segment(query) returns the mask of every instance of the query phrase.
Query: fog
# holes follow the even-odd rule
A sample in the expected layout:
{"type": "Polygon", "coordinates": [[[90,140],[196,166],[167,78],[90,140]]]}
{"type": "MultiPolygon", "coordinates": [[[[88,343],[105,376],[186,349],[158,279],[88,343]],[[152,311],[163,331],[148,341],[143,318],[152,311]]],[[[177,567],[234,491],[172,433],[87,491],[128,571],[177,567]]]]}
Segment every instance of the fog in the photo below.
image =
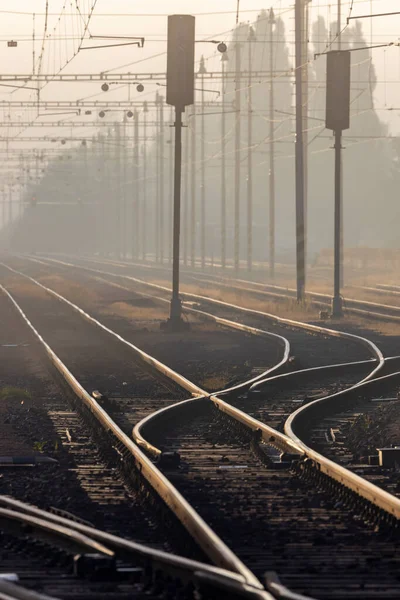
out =
{"type": "MultiPolygon", "coordinates": [[[[2,247],[22,251],[87,252],[167,258],[171,255],[173,150],[172,114],[165,102],[165,87],[148,81],[148,73],[165,73],[167,12],[196,14],[196,72],[203,57],[206,73],[221,72],[221,55],[209,40],[223,41],[228,45],[226,68],[228,74],[224,88],[220,79],[196,79],[196,105],[187,109],[184,116],[182,189],[182,255],[188,263],[202,252],[201,238],[204,227],[206,257],[217,260],[221,254],[223,169],[225,164],[226,222],[226,255],[233,259],[235,171],[240,168],[240,258],[248,258],[250,243],[254,260],[269,260],[271,163],[275,179],[275,235],[277,259],[292,263],[295,249],[294,80],[294,15],[292,3],[283,0],[273,3],[275,19],[270,40],[269,8],[264,2],[241,0],[236,28],[236,2],[224,1],[217,6],[211,1],[173,2],[149,1],[144,9],[134,10],[131,2],[79,2],[72,8],[60,1],[52,1],[46,18],[44,1],[19,1],[2,14],[1,34],[3,42],[1,74],[32,74],[34,65],[36,74],[136,73],[130,85],[111,82],[108,92],[101,91],[101,82],[42,82],[28,81],[15,84],[26,89],[1,88],[2,137],[0,149],[4,164],[0,170],[2,247]],[[235,34],[241,42],[240,116],[234,111],[236,55],[235,34]],[[87,108],[46,106],[46,101],[107,101],[109,106],[87,108]],[[145,37],[144,46],[112,46],[129,40],[100,39],[95,36],[145,37]],[[236,120],[240,119],[239,151],[235,145],[236,120]],[[254,29],[255,43],[248,44],[250,27],[254,29]],[[8,40],[17,40],[17,47],[7,47],[8,40]],[[122,109],[113,103],[127,102],[122,109]],[[222,101],[226,112],[222,124],[222,101]],[[22,106],[4,104],[20,101],[22,106]],[[271,85],[274,105],[271,109],[271,85]]],[[[308,95],[305,99],[307,166],[307,255],[310,262],[333,244],[333,134],[324,128],[326,60],[314,55],[336,47],[337,32],[341,30],[342,48],[364,48],[352,53],[351,128],[344,133],[343,170],[344,239],[346,248],[372,247],[397,248],[400,219],[397,196],[399,185],[399,93],[400,53],[396,44],[399,16],[345,21],[349,17],[394,11],[399,8],[394,0],[343,2],[340,28],[336,22],[336,4],[309,5],[308,66],[308,95]]]]}

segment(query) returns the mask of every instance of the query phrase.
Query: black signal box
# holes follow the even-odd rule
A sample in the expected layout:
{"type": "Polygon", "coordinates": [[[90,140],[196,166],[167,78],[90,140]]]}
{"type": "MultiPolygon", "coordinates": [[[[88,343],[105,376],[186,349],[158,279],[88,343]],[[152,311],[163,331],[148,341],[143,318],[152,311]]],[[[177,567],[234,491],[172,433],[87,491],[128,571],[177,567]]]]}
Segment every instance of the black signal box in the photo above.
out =
{"type": "Polygon", "coordinates": [[[168,20],[167,68],[167,87],[166,102],[171,105],[184,109],[185,106],[193,104],[194,100],[194,55],[195,33],[195,17],[190,15],[169,15],[168,20]]]}
{"type": "Polygon", "coordinates": [[[326,53],[327,57],[326,105],[326,128],[331,130],[338,131],[347,130],[350,126],[350,68],[351,60],[350,51],[346,50],[344,51],[330,51],[326,53]]]}

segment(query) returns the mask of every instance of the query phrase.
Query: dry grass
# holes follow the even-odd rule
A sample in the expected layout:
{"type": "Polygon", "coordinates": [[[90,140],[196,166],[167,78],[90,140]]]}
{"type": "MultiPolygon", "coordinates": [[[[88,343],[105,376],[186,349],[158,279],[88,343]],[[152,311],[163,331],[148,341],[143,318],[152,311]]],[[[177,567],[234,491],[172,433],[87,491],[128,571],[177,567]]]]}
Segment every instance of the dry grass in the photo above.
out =
{"type": "MultiPolygon", "coordinates": [[[[281,302],[274,300],[262,300],[253,296],[245,291],[231,291],[226,288],[220,289],[209,285],[201,286],[201,284],[191,284],[181,283],[181,291],[191,293],[198,295],[209,296],[218,300],[256,310],[284,317],[290,319],[305,320],[313,320],[318,318],[319,310],[306,301],[303,305],[298,305],[295,299],[289,299],[281,302]]],[[[169,287],[170,283],[168,279],[152,279],[151,283],[169,287]]]]}
{"type": "Polygon", "coordinates": [[[302,305],[298,305],[295,299],[290,299],[281,302],[274,300],[261,300],[251,295],[247,292],[233,291],[209,287],[204,288],[199,285],[190,285],[182,284],[182,291],[202,295],[206,295],[221,301],[276,315],[291,319],[313,319],[318,318],[319,311],[309,303],[306,302],[302,305]]]}
{"type": "MultiPolygon", "coordinates": [[[[345,324],[347,322],[361,329],[365,329],[385,336],[389,336],[396,337],[400,336],[400,322],[399,324],[392,322],[379,321],[373,319],[357,317],[352,316],[351,318],[347,317],[343,323],[345,324]]],[[[400,353],[400,345],[399,347],[399,355],[400,353]]]]}
{"type": "Polygon", "coordinates": [[[47,276],[44,276],[39,279],[42,284],[50,288],[63,296],[67,297],[72,303],[83,304],[87,306],[95,304],[99,302],[100,298],[98,294],[84,286],[77,283],[56,275],[51,275],[47,276]]]}
{"type": "Polygon", "coordinates": [[[160,307],[156,307],[152,306],[148,307],[144,306],[136,306],[123,302],[115,302],[102,309],[101,312],[107,315],[116,315],[122,318],[127,319],[135,323],[139,322],[143,323],[144,322],[149,323],[153,321],[157,321],[158,328],[160,320],[164,320],[168,317],[167,304],[165,311],[160,307]]]}
{"type": "Polygon", "coordinates": [[[200,381],[199,384],[202,387],[207,390],[213,391],[217,391],[221,390],[225,387],[228,382],[228,378],[226,377],[209,376],[200,381]]]}
{"type": "Polygon", "coordinates": [[[7,279],[4,283],[4,285],[11,293],[23,296],[28,298],[32,298],[44,300],[50,299],[46,292],[34,284],[27,281],[23,281],[14,279],[14,280],[7,279]]]}

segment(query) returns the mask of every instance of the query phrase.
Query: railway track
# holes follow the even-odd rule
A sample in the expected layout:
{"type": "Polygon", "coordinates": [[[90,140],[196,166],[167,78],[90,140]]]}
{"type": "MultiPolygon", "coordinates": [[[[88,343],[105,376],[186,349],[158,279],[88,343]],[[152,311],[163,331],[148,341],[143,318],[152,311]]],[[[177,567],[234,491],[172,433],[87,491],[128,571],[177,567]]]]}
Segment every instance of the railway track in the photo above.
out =
{"type": "Polygon", "coordinates": [[[42,510],[31,504],[27,504],[8,496],[0,496],[0,537],[2,544],[1,569],[6,571],[0,576],[0,596],[6,600],[55,600],[59,599],[100,600],[112,598],[116,600],[143,599],[155,600],[162,598],[168,593],[170,597],[184,600],[226,598],[249,598],[255,600],[272,600],[271,595],[247,585],[240,576],[225,570],[153,549],[95,528],[74,518],[57,515],[42,510]]]}
{"type": "Polygon", "coordinates": [[[357,394],[340,409],[333,413],[328,411],[325,415],[320,415],[308,432],[308,441],[309,445],[332,460],[361,475],[366,479],[397,497],[400,497],[400,490],[397,470],[392,468],[379,466],[377,449],[387,447],[397,443],[397,439],[390,439],[391,419],[396,419],[399,405],[398,395],[399,379],[398,375],[384,377],[374,381],[371,385],[359,389],[357,394]]]}
{"type": "MultiPolygon", "coordinates": [[[[371,348],[367,343],[364,353],[360,348],[360,336],[353,336],[339,333],[330,328],[304,324],[293,320],[276,318],[274,315],[221,301],[210,296],[181,292],[185,308],[188,313],[194,308],[218,317],[240,322],[251,326],[263,328],[267,323],[269,332],[289,339],[291,350],[291,368],[302,368],[335,363],[355,361],[370,356],[371,348]],[[326,340],[330,341],[328,351],[326,340]],[[345,337],[347,342],[342,343],[345,337]]],[[[62,269],[61,272],[78,279],[83,284],[94,286],[93,279],[101,280],[101,284],[114,285],[122,280],[123,285],[116,288],[128,290],[134,293],[144,292],[156,299],[169,300],[170,289],[165,286],[154,284],[130,275],[126,265],[118,265],[114,270],[97,268],[83,260],[70,262],[48,259],[47,269],[52,267],[62,269]],[[87,274],[83,280],[76,270],[87,274]]],[[[42,275],[50,273],[44,269],[43,260],[39,258],[38,272],[42,275]]],[[[38,259],[33,258],[34,265],[38,259]]]]}
{"type": "Polygon", "coordinates": [[[204,413],[194,420],[191,415],[166,429],[163,435],[157,429],[153,440],[172,452],[179,452],[181,459],[180,467],[166,472],[169,478],[238,555],[261,577],[267,561],[271,569],[279,573],[284,584],[297,592],[309,594],[314,598],[381,598],[384,591],[387,597],[395,598],[399,593],[397,578],[398,558],[396,548],[396,535],[392,537],[385,532],[371,538],[371,525],[361,511],[350,512],[345,504],[333,499],[320,481],[300,477],[302,466],[298,465],[299,473],[272,461],[274,457],[261,446],[256,453],[250,449],[254,440],[237,437],[236,445],[227,445],[224,439],[218,439],[219,427],[204,413]],[[215,511],[215,504],[223,510],[215,511]],[[370,571],[367,565],[376,565],[370,571]]]}
{"type": "MultiPolygon", "coordinates": [[[[202,286],[219,286],[235,292],[248,294],[258,298],[266,298],[282,302],[296,299],[296,290],[291,288],[269,284],[262,284],[254,282],[248,282],[244,280],[222,280],[217,277],[190,274],[186,276],[187,280],[194,282],[202,286]]],[[[378,319],[395,322],[400,322],[400,306],[380,303],[367,300],[361,300],[354,297],[345,297],[343,300],[345,313],[365,318],[369,318],[378,319]]],[[[332,296],[324,293],[310,291],[306,293],[306,297],[311,304],[318,308],[331,307],[332,296]]],[[[379,294],[379,289],[368,288],[362,287],[363,292],[379,294]]]]}
{"type": "Polygon", "coordinates": [[[33,502],[46,509],[52,508],[66,510],[118,535],[122,533],[160,548],[171,550],[167,542],[168,537],[155,522],[153,513],[145,508],[143,499],[134,491],[127,488],[115,465],[110,464],[107,449],[96,443],[91,430],[81,417],[78,409],[65,389],[56,384],[38,356],[38,342],[23,326],[5,294],[0,294],[0,311],[2,323],[0,355],[2,363],[0,389],[8,393],[2,395],[0,418],[2,436],[0,446],[1,464],[0,493],[5,493],[24,501],[33,502]],[[34,468],[35,460],[44,457],[50,461],[34,468]],[[15,458],[15,467],[4,462],[8,458],[15,458]]]}
{"type": "MultiPolygon", "coordinates": [[[[210,558],[227,563],[231,570],[242,572],[243,578],[246,576],[253,588],[260,587],[253,575],[245,568],[215,536],[199,518],[194,514],[192,509],[176,493],[172,492],[166,480],[159,480],[160,475],[155,475],[150,467],[150,463],[146,462],[145,458],[141,456],[144,466],[148,468],[150,472],[147,476],[153,486],[159,491],[163,485],[166,489],[162,491],[164,500],[168,502],[174,506],[178,503],[178,508],[181,512],[180,517],[188,528],[192,530],[196,527],[202,530],[197,535],[197,542],[203,545],[203,550],[208,550],[210,558]]],[[[32,298],[30,298],[28,303],[29,307],[28,310],[30,317],[34,314],[34,321],[40,321],[42,327],[45,325],[42,311],[36,308],[36,313],[32,306],[32,298]]],[[[78,390],[80,395],[89,403],[88,395],[72,376],[68,373],[67,377],[74,386],[78,390]]],[[[57,322],[71,331],[73,323],[57,312],[56,314],[57,322]]],[[[125,441],[128,448],[133,450],[132,444],[123,434],[121,430],[115,426],[116,431],[121,445],[125,441]]],[[[97,404],[90,398],[90,403],[94,405],[106,422],[107,427],[110,427],[110,414],[106,415],[97,404]]],[[[60,368],[63,372],[65,367],[61,366],[59,358],[54,355],[51,350],[47,346],[47,353],[60,368]]],[[[52,329],[48,327],[45,333],[50,335],[52,329]]],[[[135,454],[141,453],[136,447],[135,454]]],[[[17,308],[16,302],[12,300],[13,304],[17,308]]],[[[76,360],[82,360],[82,355],[76,360]]],[[[155,361],[151,360],[154,368],[155,361]]],[[[118,420],[120,423],[120,415],[118,415],[118,420]]],[[[22,317],[21,309],[18,309],[21,315],[22,317]]],[[[136,420],[140,415],[136,414],[136,420]]],[[[123,453],[119,448],[119,454],[123,453]]]]}
{"type": "MultiPolygon", "coordinates": [[[[388,356],[398,354],[398,346],[396,337],[382,334],[379,330],[381,326],[373,327],[367,313],[357,314],[357,322],[347,320],[343,321],[329,321],[329,329],[339,329],[345,325],[346,330],[357,335],[363,335],[364,330],[368,329],[368,338],[374,340],[388,356]]],[[[105,265],[101,266],[101,259],[74,259],[74,264],[95,271],[108,273],[116,278],[117,274],[124,275],[128,281],[131,276],[136,282],[142,281],[146,284],[152,283],[143,278],[138,279],[140,276],[129,263],[122,263],[114,261],[108,261],[105,265]]],[[[247,305],[251,308],[254,303],[243,291],[243,295],[238,293],[234,301],[238,305],[244,309],[247,305]]],[[[214,285],[214,291],[208,293],[206,287],[203,292],[197,292],[197,298],[203,298],[208,297],[209,301],[213,298],[221,298],[221,292],[216,292],[217,288],[214,285]]],[[[310,314],[308,318],[310,323],[321,323],[317,313],[310,314]]],[[[260,300],[256,299],[256,309],[254,312],[266,313],[258,308],[260,300]]],[[[196,294],[186,294],[187,299],[196,297],[196,294]]],[[[168,289],[167,284],[159,286],[166,292],[168,289]]],[[[276,306],[272,306],[270,312],[276,312],[276,306]]],[[[147,273],[149,269],[148,267],[141,272],[147,273]]],[[[282,301],[287,303],[287,299],[283,298],[282,301]]],[[[302,367],[309,366],[303,363],[302,367]]],[[[159,279],[164,280],[165,275],[159,279]]],[[[380,321],[375,319],[377,323],[380,321]]]]}
{"type": "MultiPolygon", "coordinates": [[[[193,460],[193,456],[195,459],[198,454],[199,458],[200,456],[199,461],[203,455],[203,453],[198,453],[194,452],[194,447],[195,449],[197,441],[196,443],[195,441],[195,445],[192,444],[191,450],[189,454],[193,460]]],[[[320,597],[336,597],[334,596],[329,596],[330,591],[326,590],[323,590],[322,588],[321,593],[324,594],[320,597]]],[[[369,597],[381,597],[376,595],[378,593],[376,589],[374,590],[370,589],[372,595],[369,597]]],[[[251,466],[253,470],[252,474],[256,473],[257,471],[257,467],[252,464],[251,466]]],[[[358,592],[359,593],[361,593],[360,590],[362,587],[354,592],[354,597],[357,597],[358,592]]],[[[246,458],[250,463],[248,454],[249,454],[248,448],[246,448],[246,458]]],[[[215,469],[211,468],[211,472],[213,473],[212,477],[215,481],[215,472],[214,474],[215,469]]],[[[242,481],[242,479],[236,477],[236,486],[239,484],[237,483],[242,481]]],[[[397,592],[394,587],[389,593],[396,594],[397,592]]],[[[387,566],[389,571],[390,573],[390,563],[391,565],[390,560],[387,566]]],[[[334,534],[331,532],[326,535],[329,537],[334,534]]],[[[173,449],[174,447],[174,443],[172,443],[172,451],[172,452],[176,451],[173,449]]],[[[204,465],[201,465],[201,469],[199,470],[204,470],[204,465]]],[[[257,456],[257,460],[260,460],[260,457],[258,453],[257,456]]],[[[272,456],[267,457],[267,462],[271,457],[272,456]]],[[[309,587],[310,583],[308,580],[307,584],[309,587]]],[[[149,422],[147,422],[147,426],[149,426],[149,422]]],[[[353,552],[357,549],[353,548],[353,552]]],[[[235,450],[235,457],[237,453],[235,450]]],[[[330,586],[330,584],[328,584],[328,589],[330,586]]],[[[168,410],[164,411],[168,413],[168,410]]],[[[206,428],[207,430],[208,426],[207,424],[206,428]]],[[[254,511],[254,506],[253,508],[253,513],[254,511]]],[[[255,497],[258,498],[258,495],[255,497]]],[[[229,469],[227,469],[228,471],[229,473],[229,469]]],[[[367,559],[367,563],[369,559],[367,559]]],[[[363,563],[364,565],[365,567],[365,563],[363,563]]],[[[389,596],[387,597],[391,597],[393,596],[389,596]]],[[[358,596],[358,597],[362,597],[361,596],[358,596]]],[[[359,367],[360,366],[356,367],[359,368],[359,367]]],[[[248,472],[251,473],[251,471],[248,472]]],[[[325,502],[325,501],[326,500],[322,501],[325,502]]],[[[349,591],[345,592],[348,593],[348,592],[349,591]]],[[[366,596],[362,596],[363,597],[365,597],[366,596]]],[[[218,455],[218,450],[217,453],[218,455]]],[[[196,464],[195,467],[196,469],[196,464]]],[[[276,476],[276,471],[275,474],[276,476]]],[[[233,488],[235,487],[234,485],[233,488]]],[[[390,583],[389,586],[390,588],[390,583]]]]}
{"type": "MultiPolygon", "coordinates": [[[[229,291],[241,294],[245,293],[258,299],[267,299],[272,301],[283,302],[296,299],[296,290],[289,287],[234,278],[226,278],[208,273],[204,274],[186,269],[182,273],[183,281],[207,288],[214,287],[220,287],[229,291]]],[[[345,297],[344,302],[344,309],[346,313],[363,318],[382,320],[390,322],[400,322],[400,305],[394,305],[372,301],[358,299],[354,297],[345,297]]],[[[305,294],[310,304],[320,309],[330,308],[333,296],[324,293],[309,291],[305,294]]],[[[366,286],[351,286],[347,289],[360,290],[364,293],[375,295],[389,295],[385,292],[392,292],[392,297],[396,297],[400,290],[395,290],[395,286],[379,286],[375,288],[366,286]]],[[[129,263],[122,263],[115,260],[109,260],[108,263],[115,266],[130,267],[129,263]]],[[[150,267],[161,274],[161,278],[168,271],[160,266],[150,267]]],[[[149,271],[146,266],[139,263],[133,263],[132,267],[149,271]]],[[[93,259],[97,262],[105,262],[103,260],[93,259]]]]}

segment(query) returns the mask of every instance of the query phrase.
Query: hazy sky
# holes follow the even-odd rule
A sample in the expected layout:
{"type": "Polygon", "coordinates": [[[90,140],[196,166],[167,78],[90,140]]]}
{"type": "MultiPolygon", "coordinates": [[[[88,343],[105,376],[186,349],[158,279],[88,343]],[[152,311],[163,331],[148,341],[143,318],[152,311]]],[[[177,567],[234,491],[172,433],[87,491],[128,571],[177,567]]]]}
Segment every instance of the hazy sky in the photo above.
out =
{"type": "MultiPolygon", "coordinates": [[[[147,0],[147,2],[130,0],[78,0],[82,15],[81,21],[74,13],[75,0],[49,0],[49,15],[41,69],[43,73],[51,73],[58,70],[76,51],[85,18],[91,5],[96,4],[88,31],[93,35],[146,36],[145,48],[141,49],[131,46],[108,49],[80,51],[63,72],[99,72],[114,69],[124,72],[165,71],[166,27],[166,14],[189,13],[196,15],[196,39],[204,38],[227,40],[236,20],[236,0],[147,0]]],[[[3,49],[0,60],[0,73],[28,73],[32,71],[33,54],[33,13],[35,13],[35,59],[37,68],[43,41],[45,0],[14,0],[14,3],[1,3],[0,40],[3,49]],[[18,48],[8,48],[5,42],[10,39],[18,40],[18,48]]],[[[376,94],[377,108],[384,109],[400,106],[400,48],[392,47],[373,50],[373,59],[378,72],[378,79],[387,82],[379,84],[376,94]]],[[[294,25],[293,0],[276,0],[270,4],[260,0],[240,0],[239,20],[247,22],[255,19],[259,10],[273,6],[275,12],[285,19],[288,37],[293,40],[294,25]]],[[[379,44],[399,41],[400,19],[400,15],[388,17],[361,20],[368,43],[379,44]]],[[[98,94],[97,99],[103,99],[98,83],[86,84],[49,84],[43,92],[43,98],[54,99],[75,99],[98,94]]],[[[352,16],[400,10],[400,2],[396,0],[353,0],[352,16]]],[[[336,20],[337,3],[324,0],[310,0],[310,21],[322,15],[328,22],[336,20]]],[[[202,53],[208,58],[208,69],[219,69],[219,56],[213,44],[199,42],[196,46],[197,60],[202,53]]],[[[28,99],[30,92],[25,91],[11,92],[8,88],[1,88],[0,99],[28,99]]],[[[115,85],[107,94],[107,99],[128,99],[128,87],[118,89],[115,85]]],[[[398,128],[398,112],[381,110],[380,115],[398,128]]],[[[153,85],[147,85],[144,93],[140,97],[132,87],[130,93],[139,99],[153,96],[157,88],[153,85]]],[[[351,1],[342,1],[342,27],[349,13],[351,1]]],[[[83,42],[85,47],[96,42],[83,42]]]]}

